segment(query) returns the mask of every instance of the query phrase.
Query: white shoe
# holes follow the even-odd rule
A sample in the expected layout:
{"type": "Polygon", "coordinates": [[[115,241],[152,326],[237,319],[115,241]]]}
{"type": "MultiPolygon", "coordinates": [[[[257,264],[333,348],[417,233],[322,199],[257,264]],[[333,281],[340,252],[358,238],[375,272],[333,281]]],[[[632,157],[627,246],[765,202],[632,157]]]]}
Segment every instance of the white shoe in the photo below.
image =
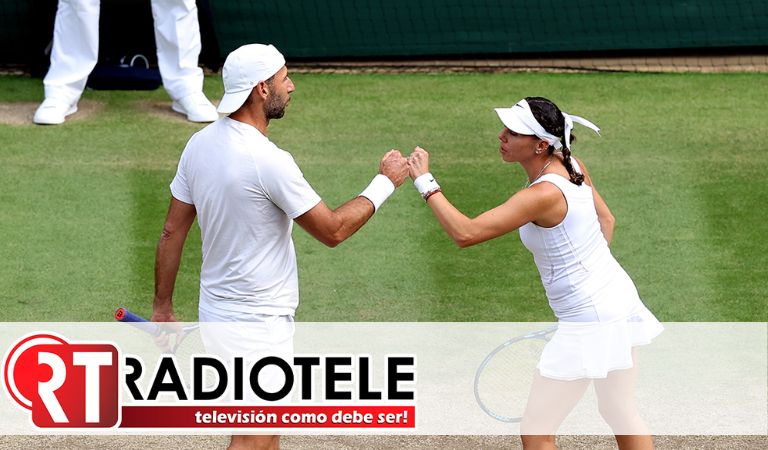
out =
{"type": "Polygon", "coordinates": [[[186,115],[187,119],[192,122],[212,122],[220,118],[215,107],[206,97],[202,92],[197,92],[172,103],[172,109],[177,112],[186,115]]]}
{"type": "Polygon", "coordinates": [[[77,104],[70,104],[54,99],[45,99],[37,109],[32,120],[35,124],[48,125],[54,125],[64,123],[66,116],[73,114],[77,111],[77,104]]]}

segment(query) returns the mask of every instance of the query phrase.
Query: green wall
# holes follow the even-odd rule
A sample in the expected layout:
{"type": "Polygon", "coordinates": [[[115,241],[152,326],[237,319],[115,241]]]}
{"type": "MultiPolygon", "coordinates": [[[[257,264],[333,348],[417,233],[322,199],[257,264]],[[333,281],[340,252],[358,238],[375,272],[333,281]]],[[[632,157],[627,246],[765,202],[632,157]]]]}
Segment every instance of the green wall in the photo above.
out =
{"type": "MultiPolygon", "coordinates": [[[[605,51],[746,48],[768,52],[768,0],[527,0],[279,0],[197,0],[209,3],[221,56],[245,43],[256,42],[274,43],[289,57],[319,58],[412,57],[435,55],[491,55],[605,51]]],[[[0,64],[30,62],[30,56],[40,55],[50,37],[56,0],[0,0],[0,64]]],[[[121,22],[111,26],[135,26],[135,32],[122,32],[110,39],[136,40],[140,35],[151,34],[151,20],[137,13],[148,8],[149,0],[102,0],[103,5],[122,5],[121,22]]]]}
{"type": "Polygon", "coordinates": [[[768,1],[762,0],[595,0],[589,1],[569,0],[467,0],[463,1],[411,0],[305,0],[257,1],[215,0],[211,4],[222,55],[247,42],[270,42],[280,47],[287,55],[295,57],[356,57],[485,54],[626,50],[678,49],[764,46],[768,45],[768,1]]]}

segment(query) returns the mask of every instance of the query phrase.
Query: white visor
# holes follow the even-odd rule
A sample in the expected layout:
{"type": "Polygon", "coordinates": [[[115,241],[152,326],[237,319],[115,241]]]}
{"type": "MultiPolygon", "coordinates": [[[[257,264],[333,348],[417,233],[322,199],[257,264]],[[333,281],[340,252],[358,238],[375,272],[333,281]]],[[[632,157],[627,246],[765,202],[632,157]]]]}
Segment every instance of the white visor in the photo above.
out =
{"type": "Polygon", "coordinates": [[[536,131],[524,123],[519,114],[515,112],[517,105],[510,108],[495,108],[495,111],[505,127],[517,133],[525,135],[537,135],[536,131]]]}
{"type": "MultiPolygon", "coordinates": [[[[523,99],[510,108],[496,108],[495,111],[504,125],[510,130],[523,135],[534,135],[547,142],[558,150],[562,148],[563,144],[562,139],[547,132],[535,118],[527,101],[523,99]]],[[[565,122],[564,131],[565,144],[570,150],[570,140],[571,132],[574,123],[579,123],[593,130],[599,135],[601,131],[596,125],[589,121],[578,116],[574,116],[563,112],[564,122],[565,122]]]]}

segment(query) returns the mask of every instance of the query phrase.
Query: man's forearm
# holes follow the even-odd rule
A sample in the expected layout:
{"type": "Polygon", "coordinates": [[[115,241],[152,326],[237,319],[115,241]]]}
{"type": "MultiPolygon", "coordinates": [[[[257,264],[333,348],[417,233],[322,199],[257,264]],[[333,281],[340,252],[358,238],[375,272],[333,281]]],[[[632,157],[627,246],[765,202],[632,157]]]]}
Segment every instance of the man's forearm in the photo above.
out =
{"type": "Polygon", "coordinates": [[[153,303],[152,321],[173,321],[172,296],[175,282],[181,259],[182,252],[187,235],[196,215],[196,210],[194,206],[172,198],[169,209],[157,249],[155,264],[155,293],[153,303]]]}
{"type": "Polygon", "coordinates": [[[359,230],[373,215],[375,211],[372,202],[364,197],[359,196],[345,203],[336,209],[334,213],[338,218],[340,222],[339,227],[334,234],[334,240],[338,243],[342,242],[359,230]]]}
{"type": "Polygon", "coordinates": [[[172,296],[177,275],[180,264],[183,247],[185,239],[179,236],[168,236],[165,231],[158,244],[155,265],[155,292],[153,306],[153,315],[158,314],[172,314],[172,296]]]}
{"type": "Polygon", "coordinates": [[[330,247],[335,247],[360,229],[395,190],[407,173],[407,166],[400,153],[394,151],[387,154],[385,161],[392,159],[397,155],[401,160],[401,174],[395,180],[397,184],[388,176],[383,174],[376,175],[369,185],[356,197],[337,208],[332,210],[322,201],[305,213],[294,219],[298,224],[319,241],[330,247]]]}

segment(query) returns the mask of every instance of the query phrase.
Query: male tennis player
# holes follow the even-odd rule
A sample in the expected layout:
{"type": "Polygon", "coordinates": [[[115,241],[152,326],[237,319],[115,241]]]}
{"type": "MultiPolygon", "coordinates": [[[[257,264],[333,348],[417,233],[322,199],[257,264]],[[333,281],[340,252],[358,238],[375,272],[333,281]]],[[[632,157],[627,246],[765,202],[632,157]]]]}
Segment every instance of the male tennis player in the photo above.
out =
{"type": "MultiPolygon", "coordinates": [[[[194,218],[198,217],[202,238],[202,259],[199,307],[200,322],[266,322],[269,330],[287,330],[288,336],[276,337],[275,342],[290,339],[293,327],[279,327],[291,323],[299,300],[296,258],[291,233],[293,220],[322,243],[334,247],[359,230],[408,175],[407,160],[396,150],[386,153],[379,164],[379,172],[361,194],[334,210],[329,209],[305,179],[291,155],[267,139],[269,120],[282,118],[295,86],[288,75],[283,55],[272,45],[251,44],[240,47],[228,56],[223,67],[224,95],[217,111],[228,114],[192,136],[181,156],[176,175],[170,186],[172,198],[156,255],[153,321],[175,321],[172,305],[172,294],[184,243],[194,218]]],[[[230,448],[279,449],[279,436],[233,436],[230,448]]]]}

